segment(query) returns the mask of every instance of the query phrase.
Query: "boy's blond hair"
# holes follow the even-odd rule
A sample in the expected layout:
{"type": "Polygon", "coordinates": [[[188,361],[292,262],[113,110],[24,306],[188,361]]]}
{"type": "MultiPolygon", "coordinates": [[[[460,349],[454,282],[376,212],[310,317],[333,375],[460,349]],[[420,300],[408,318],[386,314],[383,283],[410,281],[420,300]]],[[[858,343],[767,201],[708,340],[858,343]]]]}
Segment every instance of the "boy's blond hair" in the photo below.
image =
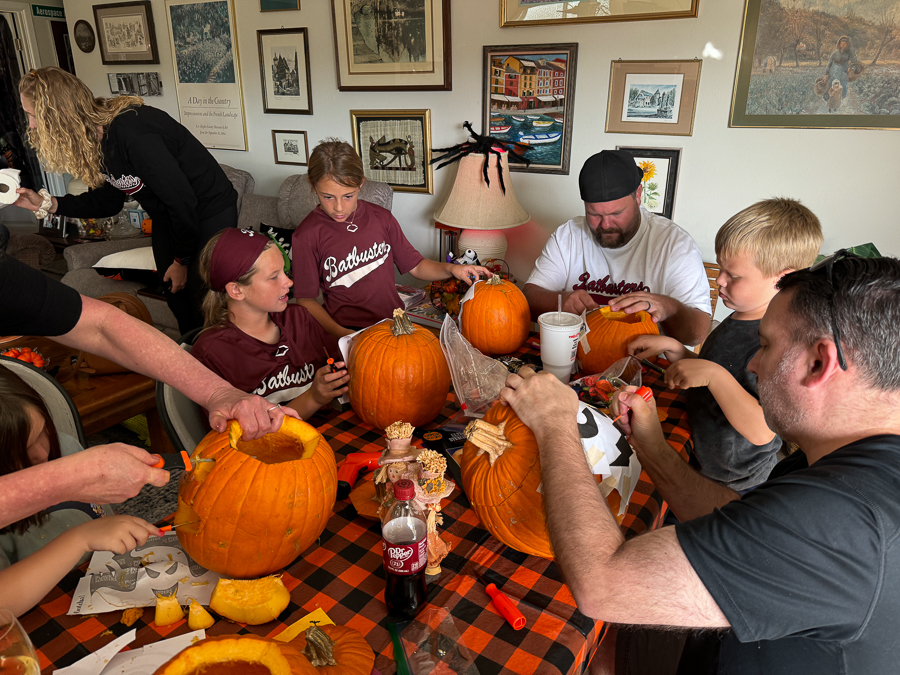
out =
{"type": "Polygon", "coordinates": [[[715,241],[715,251],[717,255],[730,257],[748,253],[757,268],[767,277],[773,277],[786,270],[805,269],[814,263],[823,242],[823,236],[819,218],[797,200],[785,198],[774,198],[755,203],[731,217],[718,231],[715,241]]]}

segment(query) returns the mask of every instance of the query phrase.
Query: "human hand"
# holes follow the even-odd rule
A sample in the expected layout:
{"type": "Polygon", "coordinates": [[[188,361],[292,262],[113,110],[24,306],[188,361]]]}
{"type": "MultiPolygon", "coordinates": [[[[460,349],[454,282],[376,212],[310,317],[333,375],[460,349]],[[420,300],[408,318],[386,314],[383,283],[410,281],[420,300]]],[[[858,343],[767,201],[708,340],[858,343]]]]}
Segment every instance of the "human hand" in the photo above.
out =
{"type": "Polygon", "coordinates": [[[677,312],[677,302],[667,296],[642,292],[635,292],[612,299],[609,305],[611,311],[620,311],[630,315],[643,310],[650,315],[654,323],[661,323],[677,312]]]}
{"type": "Polygon", "coordinates": [[[486,279],[490,279],[492,274],[487,268],[473,265],[463,265],[451,264],[451,273],[455,278],[465,282],[470,286],[476,281],[482,278],[486,279]]]}
{"type": "Polygon", "coordinates": [[[523,369],[520,375],[510,374],[506,381],[506,386],[498,393],[501,403],[511,406],[521,420],[537,435],[545,432],[552,433],[552,430],[569,422],[574,426],[579,407],[578,398],[574,391],[549,372],[535,373],[529,369],[523,369]]]}
{"type": "Polygon", "coordinates": [[[338,362],[334,364],[337,371],[334,373],[329,365],[324,366],[317,371],[311,389],[313,398],[320,406],[326,404],[335,398],[347,392],[348,390],[347,384],[350,378],[344,362],[338,362]]]}
{"type": "Polygon", "coordinates": [[[582,290],[563,293],[562,310],[580,316],[585,310],[589,311],[600,307],[587,292],[582,290]]]}
{"type": "Polygon", "coordinates": [[[27,188],[18,188],[16,191],[19,196],[13,204],[15,206],[27,209],[34,212],[40,209],[43,199],[39,194],[32,190],[27,188]]]}
{"type": "Polygon", "coordinates": [[[628,386],[614,393],[611,408],[615,417],[621,416],[617,423],[630,444],[638,451],[656,446],[660,443],[666,443],[656,411],[656,404],[655,399],[651,397],[650,401],[646,401],[636,393],[638,387],[628,386]]]}
{"type": "Polygon", "coordinates": [[[118,503],[135,496],[146,483],[160,488],[169,482],[169,472],[152,467],[159,459],[142,449],[120,443],[96,446],[49,463],[58,466],[67,481],[61,487],[60,501],[78,501],[88,503],[118,503]]]}
{"type": "Polygon", "coordinates": [[[280,429],[285,415],[299,418],[299,414],[289,408],[273,404],[262,397],[242,392],[232,387],[224,387],[215,391],[204,407],[209,411],[209,426],[221,433],[226,429],[229,420],[233,419],[237,420],[242,430],[242,439],[253,440],[280,429]]]}
{"type": "Polygon", "coordinates": [[[675,339],[666,336],[656,335],[644,335],[637,338],[628,344],[628,353],[633,355],[639,359],[645,359],[662,353],[667,360],[671,363],[681,360],[687,356],[687,348],[675,339]]]}
{"type": "Polygon", "coordinates": [[[668,367],[665,377],[666,384],[671,388],[677,388],[686,389],[696,387],[708,387],[714,378],[727,371],[714,362],[704,359],[685,359],[668,367]]]}
{"type": "Polygon", "coordinates": [[[177,262],[173,262],[169,267],[164,275],[163,280],[165,282],[171,281],[171,292],[176,293],[183,289],[186,284],[188,273],[188,267],[177,262]]]}
{"type": "Polygon", "coordinates": [[[110,551],[117,554],[123,554],[145,543],[151,535],[160,536],[159,528],[140,518],[126,515],[118,515],[92,520],[77,526],[70,531],[72,536],[76,537],[84,552],[103,551],[110,551]]]}

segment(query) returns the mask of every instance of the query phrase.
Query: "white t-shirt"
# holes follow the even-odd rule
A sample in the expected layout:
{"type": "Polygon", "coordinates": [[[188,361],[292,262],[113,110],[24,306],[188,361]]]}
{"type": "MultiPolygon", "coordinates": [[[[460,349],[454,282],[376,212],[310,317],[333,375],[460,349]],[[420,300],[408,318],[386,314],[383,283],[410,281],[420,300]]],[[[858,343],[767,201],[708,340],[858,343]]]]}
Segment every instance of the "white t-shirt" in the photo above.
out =
{"type": "Polygon", "coordinates": [[[619,249],[603,249],[595,241],[584,216],[577,217],[560,226],[548,240],[527,282],[552,291],[586,290],[599,305],[607,305],[611,299],[633,292],[641,291],[672,297],[686,306],[711,314],[709,286],[699,249],[689,234],[670,220],[642,209],[638,232],[629,243],[619,249]]]}

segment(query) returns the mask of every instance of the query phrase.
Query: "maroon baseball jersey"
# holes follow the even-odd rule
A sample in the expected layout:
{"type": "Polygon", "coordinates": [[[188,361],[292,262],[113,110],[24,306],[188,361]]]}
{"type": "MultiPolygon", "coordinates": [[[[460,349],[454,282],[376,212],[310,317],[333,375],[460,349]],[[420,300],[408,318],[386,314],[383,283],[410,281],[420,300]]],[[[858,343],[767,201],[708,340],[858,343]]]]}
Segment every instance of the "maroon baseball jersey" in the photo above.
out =
{"type": "Polygon", "coordinates": [[[393,310],[404,306],[395,288],[394,266],[403,274],[417,266],[424,258],[407,240],[399,224],[389,211],[376,205],[360,200],[351,222],[336,222],[318,208],[314,209],[295,230],[292,239],[292,255],[295,297],[317,297],[321,289],[324,299],[324,308],[337,323],[344,326],[365,327],[392,316],[393,310]]]}
{"type": "Polygon", "coordinates": [[[212,328],[201,333],[190,353],[207,367],[241,391],[257,394],[276,404],[291,401],[310,387],[317,370],[325,364],[325,350],[340,361],[340,353],[335,339],[329,335],[304,307],[290,303],[284,312],[270,313],[271,318],[281,330],[281,339],[274,344],[267,344],[245,333],[230,322],[225,326],[212,328]]]}

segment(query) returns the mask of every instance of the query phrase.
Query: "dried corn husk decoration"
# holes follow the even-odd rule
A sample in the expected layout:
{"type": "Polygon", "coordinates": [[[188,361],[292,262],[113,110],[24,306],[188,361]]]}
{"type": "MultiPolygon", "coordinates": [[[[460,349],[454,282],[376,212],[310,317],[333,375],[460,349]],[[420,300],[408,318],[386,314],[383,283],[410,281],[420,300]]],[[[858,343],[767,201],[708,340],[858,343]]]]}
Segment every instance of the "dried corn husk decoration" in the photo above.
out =
{"type": "Polygon", "coordinates": [[[504,433],[506,423],[505,419],[498,427],[480,419],[476,419],[469,423],[464,432],[466,438],[479,448],[477,456],[487,452],[489,457],[489,463],[492,467],[496,459],[502,455],[504,451],[512,447],[512,443],[506,440],[504,433]]]}

